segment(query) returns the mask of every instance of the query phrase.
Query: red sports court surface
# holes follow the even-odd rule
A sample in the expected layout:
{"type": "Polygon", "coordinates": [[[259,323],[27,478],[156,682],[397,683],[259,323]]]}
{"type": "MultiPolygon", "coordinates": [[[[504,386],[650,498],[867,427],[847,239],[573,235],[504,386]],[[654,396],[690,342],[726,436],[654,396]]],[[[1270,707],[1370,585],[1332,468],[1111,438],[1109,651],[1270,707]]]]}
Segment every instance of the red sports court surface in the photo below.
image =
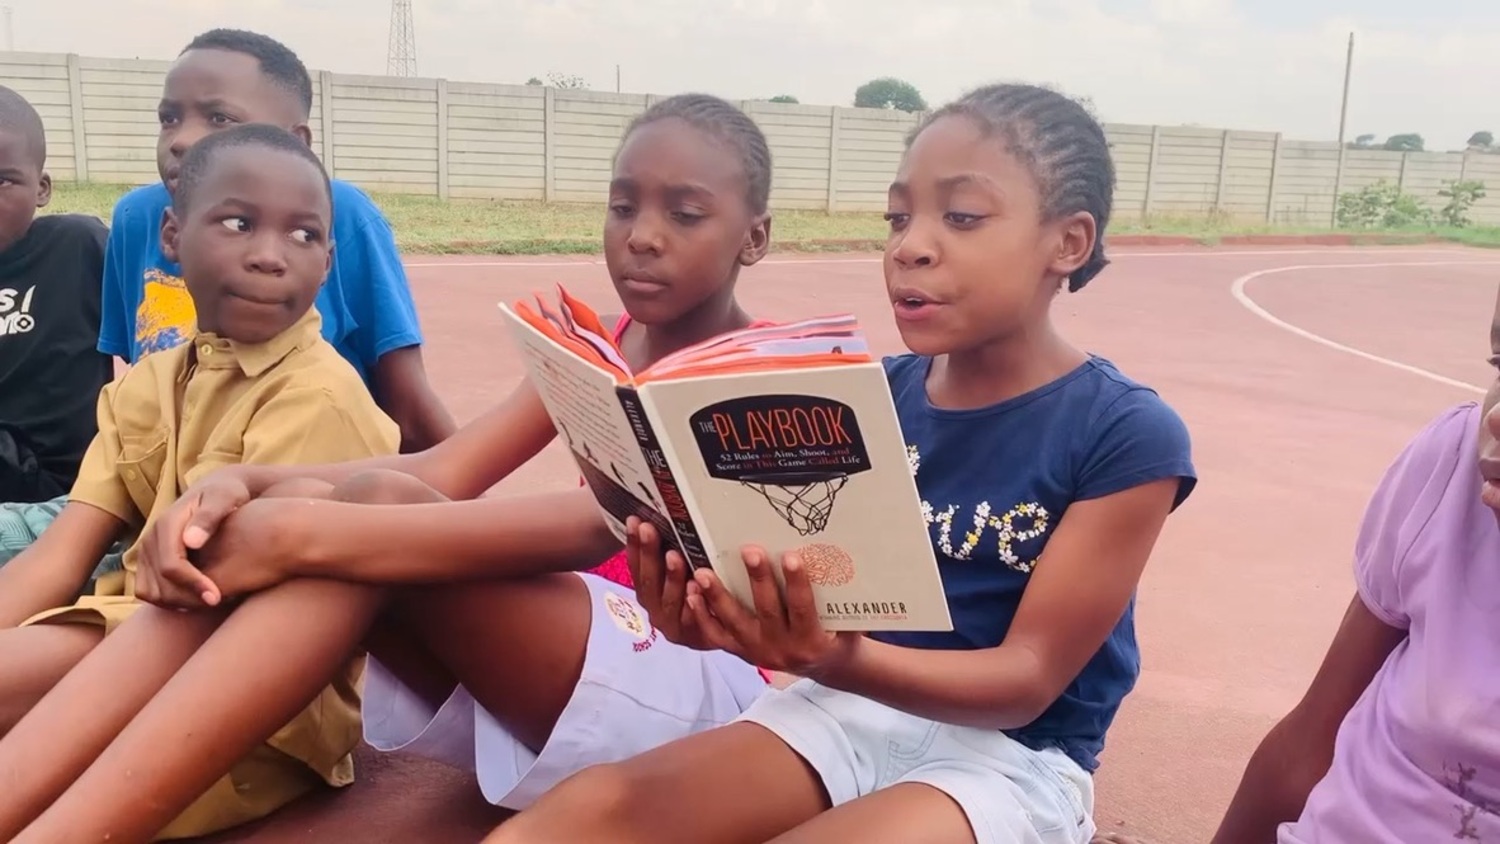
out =
{"type": "MultiPolygon", "coordinates": [[[[1061,296],[1054,311],[1069,337],[1158,389],[1190,425],[1201,481],[1195,496],[1170,520],[1140,591],[1137,620],[1144,674],[1113,728],[1098,777],[1100,828],[1141,833],[1160,844],[1199,844],[1208,839],[1255,743],[1304,690],[1352,593],[1350,553],[1362,507],[1387,463],[1416,431],[1446,405],[1478,398],[1495,373],[1487,366],[1487,331],[1500,277],[1500,253],[1442,247],[1355,249],[1118,249],[1113,266],[1081,293],[1061,296]]],[[[433,380],[460,420],[470,419],[511,388],[521,374],[494,305],[560,282],[604,311],[616,303],[601,262],[583,259],[413,258],[409,265],[428,340],[426,356],[433,380]]],[[[360,752],[360,782],[342,793],[311,798],[264,823],[214,840],[244,842],[474,842],[499,818],[464,776],[420,761],[360,752]]],[[[744,273],[741,298],[758,317],[788,318],[846,309],[857,312],[880,351],[900,351],[875,256],[775,257],[744,273]]],[[[495,493],[576,484],[576,471],[556,446],[495,493]]]]}

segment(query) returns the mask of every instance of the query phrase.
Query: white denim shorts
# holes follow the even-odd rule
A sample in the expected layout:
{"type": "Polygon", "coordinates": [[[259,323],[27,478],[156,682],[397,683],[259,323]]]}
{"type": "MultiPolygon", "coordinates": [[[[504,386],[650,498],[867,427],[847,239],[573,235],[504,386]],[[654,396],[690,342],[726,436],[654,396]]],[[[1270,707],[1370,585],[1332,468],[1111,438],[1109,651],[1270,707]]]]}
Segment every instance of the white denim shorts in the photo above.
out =
{"type": "Polygon", "coordinates": [[[1033,750],[998,731],[948,725],[915,716],[859,696],[800,680],[784,690],[767,692],[738,719],[762,725],[780,737],[818,773],[834,806],[900,783],[922,783],[942,791],[957,803],[966,814],[978,844],[1088,844],[1094,833],[1092,777],[1061,750],[1033,750]]]}

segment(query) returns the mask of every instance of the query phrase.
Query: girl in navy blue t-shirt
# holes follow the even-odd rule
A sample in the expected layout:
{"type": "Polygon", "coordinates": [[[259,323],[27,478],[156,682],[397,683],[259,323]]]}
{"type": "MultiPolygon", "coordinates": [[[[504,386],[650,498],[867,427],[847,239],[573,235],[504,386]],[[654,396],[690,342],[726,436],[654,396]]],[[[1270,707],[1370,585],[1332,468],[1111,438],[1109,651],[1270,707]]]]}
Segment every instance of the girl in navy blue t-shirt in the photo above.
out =
{"type": "Polygon", "coordinates": [[[686,564],[673,553],[663,558],[651,527],[637,526],[629,548],[639,598],[666,639],[734,652],[752,663],[806,678],[761,698],[736,723],[676,742],[627,762],[587,770],[496,831],[491,842],[594,841],[715,842],[813,841],[1082,844],[1092,837],[1092,773],[1114,714],[1140,672],[1132,619],[1134,590],[1165,521],[1196,484],[1188,433],[1179,416],[1152,391],[1063,339],[1050,319],[1051,303],[1064,286],[1076,292],[1106,266],[1101,239],[1110,214],[1114,175],[1107,141],[1099,124],[1077,103],[1042,87],[1002,85],[979,89],[930,116],[911,139],[889,194],[885,281],[908,354],[885,362],[955,623],[952,633],[862,635],[822,631],[801,560],[786,556],[784,598],[763,549],[744,552],[759,606],[742,606],[709,571],[685,580],[686,564]]]}

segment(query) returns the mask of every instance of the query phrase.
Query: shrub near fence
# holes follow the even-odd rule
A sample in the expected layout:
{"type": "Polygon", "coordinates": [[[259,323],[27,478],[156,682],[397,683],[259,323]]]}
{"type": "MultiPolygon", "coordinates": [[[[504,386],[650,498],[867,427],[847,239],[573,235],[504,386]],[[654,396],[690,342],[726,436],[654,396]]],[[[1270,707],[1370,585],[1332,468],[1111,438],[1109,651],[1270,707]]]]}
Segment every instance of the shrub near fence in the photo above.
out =
{"type": "MultiPolygon", "coordinates": [[[[597,202],[606,190],[611,156],[625,124],[648,106],[654,96],[316,72],[313,114],[314,148],[336,176],[375,191],[498,199],[597,202]]],[[[1435,211],[1447,203],[1439,194],[1452,181],[1478,181],[1500,189],[1500,155],[1349,150],[1332,142],[1294,141],[1272,133],[1182,127],[1106,124],[1119,174],[1116,203],[1119,218],[1210,215],[1246,222],[1323,227],[1335,224],[1336,197],[1385,181],[1435,211]]],[[[0,80],[36,103],[49,131],[50,169],[58,179],[133,184],[154,181],[155,110],[168,62],[90,58],[73,55],[0,52],[0,80]]],[[[740,104],[766,131],[776,163],[772,202],[778,208],[841,211],[884,210],[886,188],[917,115],[881,110],[746,101],[740,104]]],[[[1500,226],[1500,190],[1493,190],[1468,212],[1472,222],[1500,226]]]]}

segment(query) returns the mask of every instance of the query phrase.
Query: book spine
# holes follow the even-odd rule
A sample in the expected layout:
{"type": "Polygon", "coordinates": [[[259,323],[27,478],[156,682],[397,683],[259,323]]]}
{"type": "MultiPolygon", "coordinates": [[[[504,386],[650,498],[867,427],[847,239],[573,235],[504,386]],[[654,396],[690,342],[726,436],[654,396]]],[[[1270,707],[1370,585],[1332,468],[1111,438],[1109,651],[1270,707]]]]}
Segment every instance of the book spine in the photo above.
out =
{"type": "Polygon", "coordinates": [[[652,475],[669,519],[677,533],[680,547],[690,570],[712,567],[700,535],[688,511],[682,490],[675,478],[658,439],[644,409],[639,393],[634,388],[618,387],[616,391],[631,428],[652,475]]]}

